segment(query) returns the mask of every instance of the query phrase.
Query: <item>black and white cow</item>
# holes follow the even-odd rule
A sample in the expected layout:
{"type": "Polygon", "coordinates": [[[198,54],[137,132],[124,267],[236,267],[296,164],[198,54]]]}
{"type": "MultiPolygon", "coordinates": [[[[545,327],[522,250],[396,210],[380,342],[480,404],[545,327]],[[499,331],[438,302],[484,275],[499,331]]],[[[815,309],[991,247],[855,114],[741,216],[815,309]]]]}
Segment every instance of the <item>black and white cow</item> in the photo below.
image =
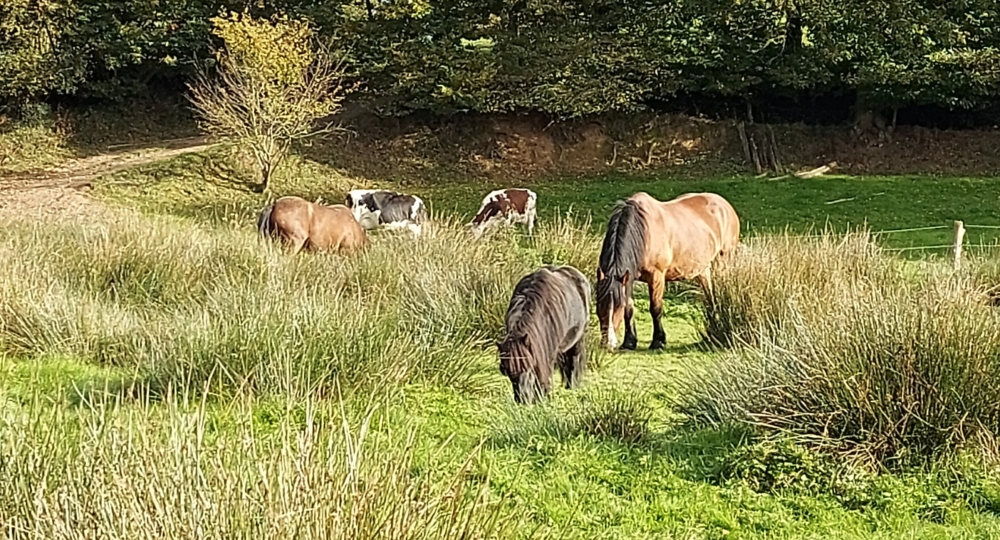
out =
{"type": "Polygon", "coordinates": [[[422,225],[428,218],[426,207],[420,197],[383,190],[359,190],[349,191],[346,197],[346,204],[365,229],[371,229],[383,224],[388,228],[405,228],[409,230],[416,236],[421,235],[422,225]]]}
{"type": "Polygon", "coordinates": [[[476,237],[481,236],[486,229],[496,225],[520,223],[527,225],[528,235],[532,234],[536,213],[536,207],[537,197],[536,193],[528,189],[515,188],[515,189],[496,190],[488,194],[484,199],[479,210],[470,225],[476,237]]]}

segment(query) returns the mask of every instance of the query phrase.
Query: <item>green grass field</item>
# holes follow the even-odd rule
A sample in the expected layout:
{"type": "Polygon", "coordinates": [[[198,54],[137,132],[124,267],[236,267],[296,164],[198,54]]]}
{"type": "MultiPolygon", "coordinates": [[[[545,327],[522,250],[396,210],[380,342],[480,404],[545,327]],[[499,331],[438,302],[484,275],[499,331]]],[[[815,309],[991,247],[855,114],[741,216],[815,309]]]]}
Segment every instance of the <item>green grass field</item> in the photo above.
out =
{"type": "MultiPolygon", "coordinates": [[[[91,500],[79,522],[113,524],[116,512],[135,520],[118,531],[200,537],[191,512],[205,521],[203,534],[324,536],[305,513],[338,511],[341,538],[754,538],[1000,538],[1000,485],[994,472],[959,461],[882,474],[855,470],[734,428],[692,425],[676,412],[679,378],[716,354],[701,346],[702,313],[696,299],[684,286],[670,290],[664,317],[669,346],[662,352],[647,351],[651,328],[645,291],[637,299],[640,351],[595,356],[583,389],[557,390],[547,404],[516,408],[488,343],[467,342],[441,360],[437,343],[399,342],[371,330],[372,350],[413,347],[416,362],[457,363],[470,373],[459,385],[437,375],[403,376],[398,386],[376,384],[341,393],[312,385],[297,365],[283,365],[287,373],[257,373],[252,383],[270,391],[225,387],[231,374],[220,368],[199,378],[185,370],[163,385],[137,384],[184,352],[171,331],[226,313],[265,333],[273,322],[256,322],[251,293],[217,291],[221,283],[237,288],[261,275],[295,278],[300,291],[316,286],[317,304],[287,308],[330,316],[325,285],[345,275],[395,284],[376,264],[346,269],[335,258],[309,255],[291,263],[276,251],[258,257],[252,219],[266,199],[248,191],[220,154],[183,157],[100,179],[94,195],[110,204],[143,210],[155,240],[147,247],[140,235],[114,240],[93,232],[72,249],[61,245],[60,233],[21,224],[0,229],[0,254],[51,244],[56,255],[21,256],[23,274],[5,274],[6,292],[21,291],[34,319],[7,320],[0,334],[0,458],[6,495],[0,495],[0,522],[35,514],[34,529],[7,526],[10,537],[78,537],[59,528],[69,520],[60,500],[91,500]],[[343,429],[358,436],[367,412],[372,415],[362,466],[343,429]],[[415,529],[388,535],[371,533],[390,515],[415,529]],[[146,248],[188,257],[175,265],[141,255],[146,248]],[[360,496],[379,484],[404,495],[360,496]],[[17,275],[41,277],[37,286],[11,284],[17,275]],[[205,491],[209,504],[171,494],[205,491]],[[318,484],[351,487],[328,495],[318,484]],[[475,532],[461,535],[465,512],[475,532]],[[74,308],[75,297],[94,303],[86,309],[74,308]],[[69,297],[65,305],[46,300],[54,294],[69,297]]],[[[589,178],[558,178],[535,182],[541,222],[550,223],[568,211],[590,223],[593,244],[614,201],[641,189],[663,199],[688,191],[716,191],[730,200],[743,217],[745,234],[863,226],[878,230],[948,225],[957,218],[974,225],[1000,225],[1000,183],[993,178],[830,177],[810,180],[692,179],[653,175],[607,175],[589,178]]],[[[395,187],[421,195],[437,215],[468,218],[487,191],[501,185],[468,181],[395,187]]],[[[297,161],[276,181],[277,192],[339,202],[353,183],[318,165],[297,161]]],[[[271,337],[234,331],[214,353],[231,370],[255,359],[254,346],[270,347],[271,337]]],[[[544,249],[518,238],[504,240],[524,253],[505,267],[592,257],[558,252],[560,236],[551,231],[544,249]]],[[[305,348],[322,360],[331,342],[312,340],[328,323],[295,319],[278,345],[305,348]]],[[[405,302],[393,324],[416,325],[458,337],[464,330],[433,314],[411,313],[405,302]]],[[[886,236],[891,248],[950,243],[950,229],[886,236]]],[[[435,272],[448,267],[447,249],[435,243],[431,250],[435,272]]],[[[990,229],[972,229],[970,243],[993,243],[997,237],[990,229]]],[[[510,290],[485,291],[494,309],[510,290]]],[[[261,287],[296,295],[263,277],[261,287]]],[[[396,251],[418,260],[424,254],[401,246],[396,251]]],[[[475,317],[446,302],[440,309],[475,317]]],[[[465,275],[506,270],[470,268],[465,275]]]]}
{"type": "MultiPolygon", "coordinates": [[[[951,244],[953,220],[961,220],[971,226],[965,240],[970,246],[991,245],[1000,237],[1000,229],[978,229],[974,226],[1000,227],[1000,186],[994,178],[916,177],[863,177],[831,176],[808,179],[789,178],[778,180],[745,177],[698,179],[660,174],[631,175],[612,173],[587,177],[550,178],[532,182],[530,187],[539,194],[539,215],[542,220],[569,212],[593,216],[593,230],[601,231],[615,201],[641,190],[664,200],[685,192],[712,191],[725,196],[740,213],[745,234],[788,230],[803,233],[821,231],[825,226],[840,231],[860,227],[881,231],[942,226],[942,230],[918,231],[885,235],[884,244],[896,248],[951,244]]],[[[222,220],[254,214],[264,203],[264,197],[248,193],[241,175],[225,165],[224,156],[214,153],[207,156],[191,156],[113,176],[99,188],[108,197],[155,212],[163,212],[203,220],[222,220]]],[[[422,182],[406,184],[352,180],[314,162],[294,161],[275,185],[277,194],[291,194],[340,203],[346,190],[360,185],[396,189],[422,196],[434,213],[470,219],[486,193],[493,189],[512,186],[495,181],[458,180],[451,178],[434,183],[422,182]]]]}

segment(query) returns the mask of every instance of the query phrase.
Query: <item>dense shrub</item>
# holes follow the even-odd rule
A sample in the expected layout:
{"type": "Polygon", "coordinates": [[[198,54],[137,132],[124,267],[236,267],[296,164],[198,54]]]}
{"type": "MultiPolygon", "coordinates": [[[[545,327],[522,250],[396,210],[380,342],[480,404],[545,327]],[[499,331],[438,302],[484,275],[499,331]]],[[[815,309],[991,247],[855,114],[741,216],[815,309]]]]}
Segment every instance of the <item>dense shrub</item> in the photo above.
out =
{"type": "Polygon", "coordinates": [[[690,379],[687,412],[709,422],[738,421],[793,434],[812,444],[865,455],[884,463],[897,459],[928,457],[979,437],[990,439],[1000,433],[1000,327],[1000,315],[988,306],[982,289],[969,280],[931,267],[914,276],[902,262],[880,252],[869,237],[862,234],[838,238],[828,234],[817,239],[758,238],[716,275],[717,300],[708,310],[709,330],[720,341],[740,344],[690,379]]]}
{"type": "MultiPolygon", "coordinates": [[[[449,0],[441,2],[287,2],[252,5],[254,16],[270,16],[277,10],[313,23],[325,35],[337,37],[350,50],[356,77],[364,82],[363,97],[381,111],[427,110],[484,112],[534,110],[567,116],[634,109],[679,95],[715,98],[735,97],[736,111],[744,113],[742,98],[757,96],[776,98],[849,95],[844,109],[858,96],[863,109],[927,103],[948,107],[977,105],[998,98],[1000,40],[995,31],[1000,15],[993,0],[948,2],[852,0],[775,3],[769,0],[623,3],[571,0],[501,3],[473,0],[449,0]]],[[[74,0],[54,4],[9,0],[0,16],[0,101],[21,101],[65,93],[118,98],[147,86],[189,75],[191,63],[210,49],[209,18],[236,5],[222,0],[167,2],[107,0],[85,2],[74,0]]]]}
{"type": "Polygon", "coordinates": [[[203,129],[247,151],[253,156],[263,189],[267,188],[272,175],[287,157],[294,142],[304,140],[317,133],[317,121],[338,112],[346,92],[342,84],[343,72],[341,65],[316,43],[313,29],[301,22],[278,18],[271,20],[254,19],[247,13],[232,13],[227,17],[213,18],[213,33],[224,41],[225,47],[215,52],[216,68],[214,73],[201,72],[190,88],[191,99],[203,129]]]}

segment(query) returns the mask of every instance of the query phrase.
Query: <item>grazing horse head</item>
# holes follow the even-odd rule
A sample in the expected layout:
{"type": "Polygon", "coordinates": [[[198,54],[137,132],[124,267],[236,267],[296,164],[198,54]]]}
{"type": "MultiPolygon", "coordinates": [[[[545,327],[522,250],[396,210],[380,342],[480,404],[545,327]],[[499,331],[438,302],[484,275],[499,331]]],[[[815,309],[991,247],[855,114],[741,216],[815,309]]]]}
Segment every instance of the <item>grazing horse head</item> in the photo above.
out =
{"type": "Polygon", "coordinates": [[[632,201],[620,201],[613,210],[602,246],[597,274],[596,291],[596,307],[601,330],[601,343],[612,351],[619,346],[617,332],[625,318],[626,309],[631,309],[632,284],[638,275],[645,252],[646,238],[645,216],[642,208],[632,201]]]}
{"type": "Polygon", "coordinates": [[[505,339],[497,343],[500,361],[500,372],[511,380],[515,402],[522,404],[530,404],[540,399],[544,395],[533,368],[534,362],[527,336],[523,335],[516,337],[509,336],[505,339]]]}
{"type": "Polygon", "coordinates": [[[614,350],[619,346],[618,333],[623,321],[626,308],[631,302],[632,275],[628,270],[619,276],[610,276],[606,274],[599,268],[597,273],[596,292],[597,301],[596,306],[601,332],[601,344],[610,350],[614,350]]]}

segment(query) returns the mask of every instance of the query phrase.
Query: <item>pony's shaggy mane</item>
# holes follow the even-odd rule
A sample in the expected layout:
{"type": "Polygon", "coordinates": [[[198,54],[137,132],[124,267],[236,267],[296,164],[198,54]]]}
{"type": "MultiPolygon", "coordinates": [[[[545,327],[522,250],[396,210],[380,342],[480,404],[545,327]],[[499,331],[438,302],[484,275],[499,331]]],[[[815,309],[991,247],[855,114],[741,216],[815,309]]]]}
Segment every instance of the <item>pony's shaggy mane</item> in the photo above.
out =
{"type": "Polygon", "coordinates": [[[646,216],[644,210],[633,199],[617,202],[611,215],[603,242],[599,262],[599,267],[605,278],[597,282],[597,302],[610,298],[613,307],[617,308],[626,302],[626,293],[630,291],[631,285],[639,273],[646,246],[646,216]],[[629,283],[622,284],[622,277],[629,272],[629,283]]]}
{"type": "Polygon", "coordinates": [[[509,349],[508,368],[510,372],[521,373],[528,370],[534,362],[548,363],[558,352],[563,332],[553,332],[552,328],[565,328],[567,323],[561,315],[565,314],[568,306],[572,305],[572,300],[568,295],[576,293],[576,289],[568,289],[557,286],[542,273],[534,273],[523,278],[516,287],[507,312],[507,335],[504,342],[509,349]]]}

